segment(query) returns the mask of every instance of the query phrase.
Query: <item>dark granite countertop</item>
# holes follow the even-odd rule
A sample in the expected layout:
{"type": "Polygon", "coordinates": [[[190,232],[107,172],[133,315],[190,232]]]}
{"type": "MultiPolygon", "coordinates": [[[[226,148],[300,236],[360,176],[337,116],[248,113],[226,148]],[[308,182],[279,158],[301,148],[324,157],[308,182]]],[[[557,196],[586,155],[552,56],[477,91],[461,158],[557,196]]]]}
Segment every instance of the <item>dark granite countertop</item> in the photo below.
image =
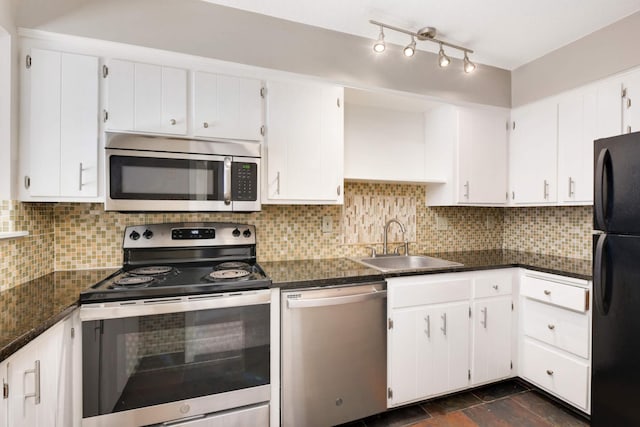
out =
{"type": "Polygon", "coordinates": [[[47,329],[71,313],[78,304],[80,292],[113,273],[116,269],[63,271],[51,273],[0,293],[0,362],[5,359],[31,341],[47,329]]]}
{"type": "Polygon", "coordinates": [[[567,276],[591,281],[591,260],[586,260],[505,250],[487,250],[485,251],[448,252],[422,254],[460,263],[464,266],[459,266],[417,271],[411,270],[389,273],[382,273],[377,270],[369,268],[350,259],[306,260],[265,262],[260,264],[272,280],[273,286],[283,289],[321,286],[354,283],[372,280],[380,280],[385,278],[419,274],[431,274],[515,267],[522,267],[532,270],[567,276]]]}
{"type": "MultiPolygon", "coordinates": [[[[463,266],[423,271],[407,271],[391,273],[382,273],[346,258],[332,259],[259,262],[272,281],[274,286],[284,290],[309,287],[345,284],[354,284],[379,280],[389,277],[420,274],[429,274],[515,267],[523,267],[532,270],[591,280],[591,261],[514,251],[500,250],[429,253],[427,255],[461,263],[463,266]]],[[[0,293],[0,361],[5,359],[50,327],[71,313],[78,304],[80,292],[116,271],[116,269],[98,269],[55,272],[0,293]]]]}

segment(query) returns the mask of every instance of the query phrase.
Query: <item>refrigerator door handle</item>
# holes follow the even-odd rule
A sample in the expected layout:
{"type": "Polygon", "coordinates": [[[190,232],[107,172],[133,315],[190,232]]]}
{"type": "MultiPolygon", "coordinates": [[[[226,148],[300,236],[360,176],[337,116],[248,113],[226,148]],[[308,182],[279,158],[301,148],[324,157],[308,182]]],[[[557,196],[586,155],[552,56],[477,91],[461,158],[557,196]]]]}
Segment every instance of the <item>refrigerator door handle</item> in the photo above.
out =
{"type": "Polygon", "coordinates": [[[611,156],[608,148],[604,148],[599,153],[596,165],[595,174],[594,202],[596,222],[596,228],[605,230],[605,220],[607,215],[606,208],[608,201],[605,196],[605,190],[608,197],[609,193],[608,188],[610,184],[609,180],[610,170],[611,156]]]}
{"type": "Polygon", "coordinates": [[[598,236],[597,241],[594,259],[594,265],[593,284],[595,305],[600,315],[604,316],[608,314],[610,303],[610,298],[609,287],[607,279],[606,251],[605,248],[607,237],[606,233],[598,236]]]}

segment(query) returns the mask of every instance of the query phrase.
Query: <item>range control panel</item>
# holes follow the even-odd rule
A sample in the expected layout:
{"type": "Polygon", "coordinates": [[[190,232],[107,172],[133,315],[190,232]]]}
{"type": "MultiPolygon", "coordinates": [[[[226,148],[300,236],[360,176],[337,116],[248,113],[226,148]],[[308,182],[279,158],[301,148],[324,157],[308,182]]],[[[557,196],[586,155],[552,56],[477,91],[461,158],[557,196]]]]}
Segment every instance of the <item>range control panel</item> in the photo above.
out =
{"type": "Polygon", "coordinates": [[[166,223],[164,224],[153,224],[130,226],[126,227],[123,242],[123,248],[136,248],[181,247],[243,245],[255,245],[255,226],[247,224],[227,223],[166,223]]]}

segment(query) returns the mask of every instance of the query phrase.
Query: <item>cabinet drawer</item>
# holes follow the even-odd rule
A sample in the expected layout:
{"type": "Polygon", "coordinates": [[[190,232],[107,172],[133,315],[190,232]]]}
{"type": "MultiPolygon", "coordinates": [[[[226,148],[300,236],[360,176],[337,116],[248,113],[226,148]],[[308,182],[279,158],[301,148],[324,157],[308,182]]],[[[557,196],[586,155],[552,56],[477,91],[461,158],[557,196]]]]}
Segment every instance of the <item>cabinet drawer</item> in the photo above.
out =
{"type": "Polygon", "coordinates": [[[387,279],[388,287],[392,296],[390,301],[392,308],[406,307],[466,300],[470,299],[471,289],[471,279],[455,279],[437,282],[429,281],[420,282],[420,280],[401,280],[405,278],[399,278],[397,279],[387,279]]]}
{"type": "Polygon", "coordinates": [[[525,335],[529,336],[585,358],[589,358],[589,343],[590,337],[589,318],[586,313],[581,313],[542,303],[526,298],[523,304],[523,328],[525,335]]]}
{"type": "Polygon", "coordinates": [[[525,338],[523,349],[522,376],[526,379],[570,402],[585,411],[588,407],[589,383],[589,365],[585,362],[581,362],[559,352],[545,348],[525,338]]]}
{"type": "Polygon", "coordinates": [[[589,293],[588,289],[534,277],[528,276],[523,277],[521,292],[524,296],[537,300],[567,308],[575,311],[586,312],[589,308],[589,293]]]}
{"type": "Polygon", "coordinates": [[[494,274],[476,278],[474,281],[474,298],[480,298],[504,295],[510,295],[512,292],[512,273],[503,273],[499,274],[494,274]]]}

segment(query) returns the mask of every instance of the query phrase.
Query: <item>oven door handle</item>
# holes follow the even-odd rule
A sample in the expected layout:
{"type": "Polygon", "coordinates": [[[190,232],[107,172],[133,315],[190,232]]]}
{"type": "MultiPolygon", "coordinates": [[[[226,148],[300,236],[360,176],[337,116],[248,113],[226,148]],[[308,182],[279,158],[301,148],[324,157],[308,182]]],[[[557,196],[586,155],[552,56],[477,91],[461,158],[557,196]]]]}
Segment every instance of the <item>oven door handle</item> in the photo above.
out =
{"type": "Polygon", "coordinates": [[[254,293],[234,295],[213,294],[190,297],[180,297],[149,300],[130,301],[115,303],[88,305],[80,306],[80,320],[87,321],[144,316],[224,308],[229,308],[265,304],[269,304],[271,297],[270,291],[259,291],[254,293]]]}
{"type": "Polygon", "coordinates": [[[224,201],[225,205],[231,205],[232,179],[232,157],[225,157],[224,162],[224,201]]]}

